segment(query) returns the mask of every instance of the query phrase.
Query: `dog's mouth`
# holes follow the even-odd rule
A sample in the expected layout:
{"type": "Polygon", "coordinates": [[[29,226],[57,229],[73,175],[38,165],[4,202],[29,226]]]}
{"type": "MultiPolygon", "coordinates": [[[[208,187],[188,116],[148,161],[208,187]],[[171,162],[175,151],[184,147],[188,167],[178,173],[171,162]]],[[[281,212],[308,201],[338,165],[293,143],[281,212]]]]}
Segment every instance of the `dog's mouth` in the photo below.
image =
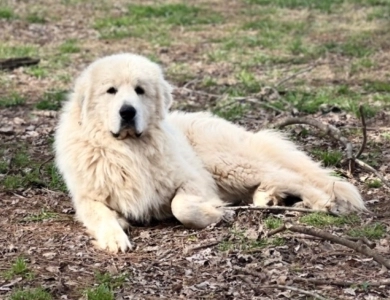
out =
{"type": "Polygon", "coordinates": [[[123,129],[116,133],[111,131],[112,136],[117,139],[120,140],[122,140],[128,138],[139,138],[142,136],[143,132],[139,132],[133,129],[126,128],[128,129],[123,129]]]}

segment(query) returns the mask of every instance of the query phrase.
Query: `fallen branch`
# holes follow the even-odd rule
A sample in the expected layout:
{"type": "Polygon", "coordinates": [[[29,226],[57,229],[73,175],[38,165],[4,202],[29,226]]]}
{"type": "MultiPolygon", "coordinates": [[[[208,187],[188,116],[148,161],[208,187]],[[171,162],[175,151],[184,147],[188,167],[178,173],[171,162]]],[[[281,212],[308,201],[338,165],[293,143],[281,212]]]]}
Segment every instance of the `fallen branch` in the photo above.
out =
{"type": "Polygon", "coordinates": [[[309,291],[304,290],[296,287],[285,285],[264,285],[266,286],[261,286],[261,288],[266,289],[271,289],[269,288],[277,289],[281,289],[294,291],[302,294],[310,296],[316,299],[322,300],[326,300],[328,299],[316,293],[309,291]]]}
{"type": "Polygon", "coordinates": [[[54,156],[52,156],[50,157],[41,164],[40,165],[38,169],[38,173],[41,175],[43,175],[41,171],[42,171],[42,167],[46,164],[50,162],[50,161],[54,159],[54,156]]]}
{"type": "Polygon", "coordinates": [[[223,241],[223,239],[215,241],[200,245],[187,248],[185,251],[187,253],[197,250],[205,248],[212,247],[217,245],[223,241]]]}
{"type": "Polygon", "coordinates": [[[273,127],[281,129],[287,126],[291,125],[300,124],[304,124],[312,126],[317,128],[341,143],[346,149],[348,159],[353,159],[352,149],[352,145],[346,138],[342,136],[341,131],[333,125],[323,123],[315,119],[303,117],[289,117],[274,124],[273,127]]]}
{"type": "Polygon", "coordinates": [[[390,188],[390,183],[377,171],[372,167],[364,162],[358,159],[355,159],[355,163],[359,165],[362,169],[372,173],[379,178],[382,182],[384,184],[388,187],[390,188]]]}
{"type": "MultiPolygon", "coordinates": [[[[285,285],[277,285],[279,284],[271,285],[263,285],[255,284],[252,282],[250,280],[247,276],[242,276],[238,275],[237,277],[239,278],[248,284],[253,290],[257,291],[260,289],[278,289],[289,290],[297,292],[306,295],[310,296],[316,299],[323,300],[327,300],[324,297],[316,293],[309,291],[304,290],[296,287],[285,285]]],[[[239,272],[244,274],[253,276],[257,278],[264,278],[264,275],[255,271],[248,270],[237,266],[233,266],[233,269],[239,272]]]]}
{"type": "Polygon", "coordinates": [[[38,64],[40,61],[40,59],[36,59],[28,57],[22,57],[18,58],[14,58],[4,59],[0,60],[0,69],[5,70],[12,70],[22,66],[30,66],[38,64]]]}
{"type": "Polygon", "coordinates": [[[285,78],[281,80],[277,83],[275,84],[275,88],[279,87],[280,86],[286,82],[296,77],[301,74],[309,72],[318,66],[320,64],[314,64],[310,66],[290,75],[285,78]]]}
{"type": "Polygon", "coordinates": [[[344,238],[349,240],[354,241],[360,242],[366,244],[370,249],[374,249],[376,247],[376,243],[369,240],[365,237],[355,237],[345,236],[344,238]]]}
{"type": "Polygon", "coordinates": [[[357,243],[334,235],[325,231],[291,224],[292,223],[286,223],[285,228],[293,232],[301,233],[313,236],[322,238],[347,247],[352,249],[360,253],[373,258],[377,262],[385,267],[390,270],[390,261],[385,258],[375,251],[371,249],[366,245],[361,243],[357,243]]]}
{"type": "Polygon", "coordinates": [[[362,125],[362,129],[363,139],[362,144],[358,152],[355,157],[357,159],[359,158],[364,151],[366,146],[367,138],[367,131],[365,119],[363,108],[362,104],[361,106],[360,104],[359,109],[362,125]]]}
{"type": "Polygon", "coordinates": [[[233,207],[224,207],[224,209],[237,211],[238,210],[285,210],[290,211],[307,212],[312,213],[325,212],[323,211],[305,208],[295,207],[275,206],[235,206],[233,207]]]}
{"type": "Polygon", "coordinates": [[[299,282],[303,282],[321,285],[332,285],[345,287],[361,285],[359,286],[385,286],[390,285],[390,279],[382,280],[383,281],[366,282],[344,281],[339,280],[335,280],[328,278],[319,279],[315,278],[303,278],[295,277],[294,276],[293,281],[299,282]]]}

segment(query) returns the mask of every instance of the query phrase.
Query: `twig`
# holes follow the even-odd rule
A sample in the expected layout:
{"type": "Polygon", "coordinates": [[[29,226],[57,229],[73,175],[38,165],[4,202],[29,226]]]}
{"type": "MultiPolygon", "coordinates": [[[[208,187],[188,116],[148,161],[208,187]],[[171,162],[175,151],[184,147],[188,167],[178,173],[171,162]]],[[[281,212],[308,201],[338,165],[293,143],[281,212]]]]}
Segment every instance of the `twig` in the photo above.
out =
{"type": "MultiPolygon", "coordinates": [[[[278,289],[289,290],[293,291],[313,297],[316,299],[323,300],[327,300],[327,299],[317,293],[306,291],[296,287],[284,285],[264,285],[254,284],[250,281],[248,277],[244,276],[236,276],[248,284],[252,289],[256,291],[260,289],[278,289]]],[[[245,269],[237,266],[233,266],[233,269],[239,272],[244,274],[253,276],[257,278],[264,278],[264,275],[261,274],[255,271],[245,269]]]]}
{"type": "Polygon", "coordinates": [[[279,87],[280,86],[286,82],[304,73],[309,72],[318,66],[320,64],[315,64],[313,65],[312,65],[295,73],[291,74],[293,75],[288,76],[281,80],[277,83],[275,84],[275,88],[279,87]]]}
{"type": "Polygon", "coordinates": [[[380,280],[382,281],[366,282],[358,282],[352,281],[354,282],[348,281],[335,280],[328,278],[319,279],[315,278],[303,278],[295,277],[294,276],[293,281],[299,282],[303,282],[321,285],[333,285],[346,287],[354,285],[354,286],[358,285],[365,286],[363,285],[372,286],[383,286],[390,285],[390,279],[380,280]]]}
{"type": "Polygon", "coordinates": [[[49,162],[54,159],[54,156],[50,156],[52,157],[48,157],[50,158],[48,159],[41,164],[38,169],[38,173],[41,175],[43,175],[41,172],[42,167],[49,162]]]}
{"type": "Polygon", "coordinates": [[[216,241],[215,241],[200,245],[187,248],[185,252],[187,253],[197,250],[201,249],[206,248],[212,247],[217,245],[223,241],[223,239],[221,239],[216,241]]]}
{"type": "Polygon", "coordinates": [[[224,209],[231,210],[235,210],[233,211],[240,210],[285,210],[289,211],[308,212],[313,213],[318,212],[322,212],[324,211],[310,209],[297,207],[274,206],[235,206],[233,207],[224,207],[224,209]]]}
{"type": "Polygon", "coordinates": [[[0,69],[7,70],[12,70],[22,66],[29,66],[38,64],[40,61],[40,59],[36,58],[36,59],[29,57],[20,57],[18,58],[14,58],[4,59],[0,60],[0,69]]]}
{"type": "Polygon", "coordinates": [[[330,124],[326,124],[319,121],[315,119],[303,117],[289,117],[274,124],[273,127],[281,129],[287,126],[297,124],[304,124],[309,125],[315,127],[319,129],[341,143],[346,149],[348,159],[353,159],[352,149],[352,145],[346,138],[342,136],[340,130],[334,126],[330,124]]]}
{"type": "Polygon", "coordinates": [[[384,266],[388,269],[390,269],[390,261],[385,258],[375,251],[371,249],[366,245],[361,243],[357,243],[334,235],[329,233],[322,230],[309,228],[301,226],[290,224],[292,223],[286,223],[285,225],[288,230],[313,236],[319,237],[350,248],[360,253],[373,258],[375,261],[384,266]]]}
{"type": "Polygon", "coordinates": [[[371,249],[375,248],[376,247],[376,243],[369,240],[365,237],[354,237],[346,236],[343,238],[353,241],[361,242],[365,244],[371,249]]]}
{"type": "Polygon", "coordinates": [[[310,296],[316,299],[322,300],[326,300],[328,299],[316,293],[309,291],[303,290],[299,288],[291,286],[285,285],[264,285],[266,286],[261,286],[261,288],[266,289],[270,288],[274,288],[288,290],[294,291],[302,294],[310,296]]]}
{"type": "Polygon", "coordinates": [[[286,230],[286,227],[284,223],[283,225],[279,227],[268,232],[266,236],[269,237],[270,237],[278,233],[282,232],[286,230]]]}
{"type": "Polygon", "coordinates": [[[363,107],[363,105],[360,105],[359,108],[360,115],[361,117],[362,127],[363,139],[362,144],[358,152],[355,157],[357,159],[359,158],[364,151],[366,146],[367,138],[367,131],[365,119],[363,107]]]}
{"type": "Polygon", "coordinates": [[[390,183],[377,171],[372,167],[364,162],[358,159],[356,159],[355,162],[363,169],[369,172],[371,172],[375,174],[386,186],[390,188],[390,183]]]}

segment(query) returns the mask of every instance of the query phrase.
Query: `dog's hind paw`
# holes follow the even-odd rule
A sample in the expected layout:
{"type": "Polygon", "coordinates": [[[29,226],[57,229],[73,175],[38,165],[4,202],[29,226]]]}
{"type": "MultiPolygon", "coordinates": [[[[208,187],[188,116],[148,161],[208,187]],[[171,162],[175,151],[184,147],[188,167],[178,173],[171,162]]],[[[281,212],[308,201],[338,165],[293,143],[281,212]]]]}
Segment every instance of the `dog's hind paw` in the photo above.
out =
{"type": "Polygon", "coordinates": [[[136,246],[129,239],[129,238],[118,224],[118,228],[105,226],[107,227],[99,229],[96,233],[96,240],[93,242],[95,246],[99,248],[107,251],[113,253],[117,253],[120,251],[125,252],[129,250],[134,250],[136,246]]]}

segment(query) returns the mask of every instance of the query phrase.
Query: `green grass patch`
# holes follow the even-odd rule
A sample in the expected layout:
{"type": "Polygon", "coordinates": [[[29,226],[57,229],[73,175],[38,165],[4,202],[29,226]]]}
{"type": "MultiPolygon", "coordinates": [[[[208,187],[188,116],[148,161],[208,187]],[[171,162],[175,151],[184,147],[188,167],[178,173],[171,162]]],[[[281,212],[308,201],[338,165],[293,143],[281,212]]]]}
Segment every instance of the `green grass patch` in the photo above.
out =
{"type": "Polygon", "coordinates": [[[45,169],[48,177],[48,186],[51,190],[60,191],[65,193],[67,192],[67,188],[65,183],[57,168],[54,163],[49,163],[45,169]]]}
{"type": "Polygon", "coordinates": [[[281,219],[270,216],[271,217],[267,217],[264,221],[264,225],[265,223],[266,228],[270,230],[278,228],[281,226],[282,226],[283,222],[281,219]]]}
{"type": "Polygon", "coordinates": [[[62,90],[57,90],[53,89],[46,92],[44,94],[40,100],[36,105],[36,108],[40,110],[53,110],[58,111],[62,106],[62,104],[67,98],[68,91],[62,90]]]}
{"type": "Polygon", "coordinates": [[[40,222],[46,220],[54,219],[58,217],[58,214],[56,213],[51,212],[47,211],[44,209],[43,209],[38,213],[29,215],[24,218],[23,217],[23,221],[28,222],[40,222]]]}
{"type": "Polygon", "coordinates": [[[0,108],[7,108],[19,106],[25,104],[26,100],[25,98],[16,92],[12,92],[11,94],[3,96],[0,97],[0,108]]]}
{"type": "Polygon", "coordinates": [[[11,46],[4,43],[0,44],[0,59],[14,58],[16,57],[35,56],[38,54],[38,50],[36,46],[29,45],[25,45],[11,46]]]}
{"type": "Polygon", "coordinates": [[[364,88],[366,91],[373,92],[381,92],[390,93],[390,83],[386,81],[380,81],[376,80],[374,81],[368,81],[364,84],[364,88]]]}
{"type": "Polygon", "coordinates": [[[15,18],[16,16],[13,11],[10,7],[0,6],[0,19],[4,19],[9,20],[15,18]]]}
{"type": "Polygon", "coordinates": [[[95,278],[98,284],[100,285],[104,285],[108,287],[112,290],[122,287],[126,280],[129,276],[130,275],[126,273],[115,275],[113,275],[109,273],[104,273],[96,272],[95,274],[95,278]]]}
{"type": "Polygon", "coordinates": [[[227,120],[232,121],[240,119],[243,115],[247,112],[248,108],[246,105],[234,101],[226,104],[220,104],[214,108],[212,110],[213,113],[218,116],[227,120]]]}
{"type": "Polygon", "coordinates": [[[115,298],[113,291],[107,286],[105,284],[101,284],[97,286],[86,290],[85,293],[87,299],[90,300],[114,300],[115,298]]]}
{"type": "Polygon", "coordinates": [[[52,300],[53,298],[50,293],[43,289],[44,288],[39,287],[39,288],[26,289],[18,290],[14,291],[10,296],[9,300],[52,300]]]}
{"type": "Polygon", "coordinates": [[[96,20],[94,26],[100,33],[102,38],[111,39],[117,39],[129,37],[134,37],[151,39],[159,44],[170,45],[170,40],[168,31],[170,26],[187,26],[207,24],[214,24],[222,22],[222,17],[218,14],[209,10],[190,5],[184,4],[145,5],[132,4],[128,6],[128,11],[121,16],[111,16],[96,20]]]}
{"type": "Polygon", "coordinates": [[[26,17],[26,21],[30,23],[37,24],[45,24],[47,22],[43,15],[37,12],[33,12],[35,13],[29,13],[26,17]]]}
{"type": "Polygon", "coordinates": [[[342,160],[343,154],[343,153],[339,151],[335,151],[329,150],[331,151],[319,149],[313,149],[311,152],[317,159],[321,161],[324,166],[327,167],[337,166],[340,162],[342,160]]]}
{"type": "Polygon", "coordinates": [[[59,46],[59,50],[62,54],[66,54],[77,53],[81,51],[81,49],[79,45],[78,46],[78,41],[74,39],[69,39],[67,40],[59,46]]]}
{"type": "Polygon", "coordinates": [[[34,77],[39,78],[39,79],[44,78],[48,76],[48,71],[41,66],[35,66],[27,68],[26,69],[26,73],[34,77]]]}
{"type": "Polygon", "coordinates": [[[12,264],[10,269],[4,273],[4,276],[8,281],[16,276],[22,276],[23,278],[32,279],[34,276],[30,269],[29,270],[28,265],[26,261],[23,257],[18,257],[13,264],[12,264]]]}
{"type": "Polygon", "coordinates": [[[374,223],[376,224],[371,224],[363,227],[361,228],[356,228],[349,230],[348,235],[352,236],[353,237],[366,237],[370,239],[379,239],[383,237],[386,233],[386,226],[380,223],[374,223]]]}
{"type": "Polygon", "coordinates": [[[355,224],[359,222],[360,220],[358,216],[354,215],[342,216],[338,217],[323,213],[311,213],[300,218],[300,222],[309,225],[316,227],[335,226],[339,226],[337,227],[343,226],[349,224],[355,224]]]}
{"type": "Polygon", "coordinates": [[[378,188],[382,187],[382,183],[381,180],[377,179],[371,179],[373,180],[368,180],[366,183],[367,187],[370,188],[378,188]]]}
{"type": "Polygon", "coordinates": [[[336,8],[340,6],[345,0],[249,0],[248,3],[265,6],[275,6],[280,8],[297,9],[295,10],[302,9],[309,9],[318,10],[326,13],[330,13],[336,8]]]}

